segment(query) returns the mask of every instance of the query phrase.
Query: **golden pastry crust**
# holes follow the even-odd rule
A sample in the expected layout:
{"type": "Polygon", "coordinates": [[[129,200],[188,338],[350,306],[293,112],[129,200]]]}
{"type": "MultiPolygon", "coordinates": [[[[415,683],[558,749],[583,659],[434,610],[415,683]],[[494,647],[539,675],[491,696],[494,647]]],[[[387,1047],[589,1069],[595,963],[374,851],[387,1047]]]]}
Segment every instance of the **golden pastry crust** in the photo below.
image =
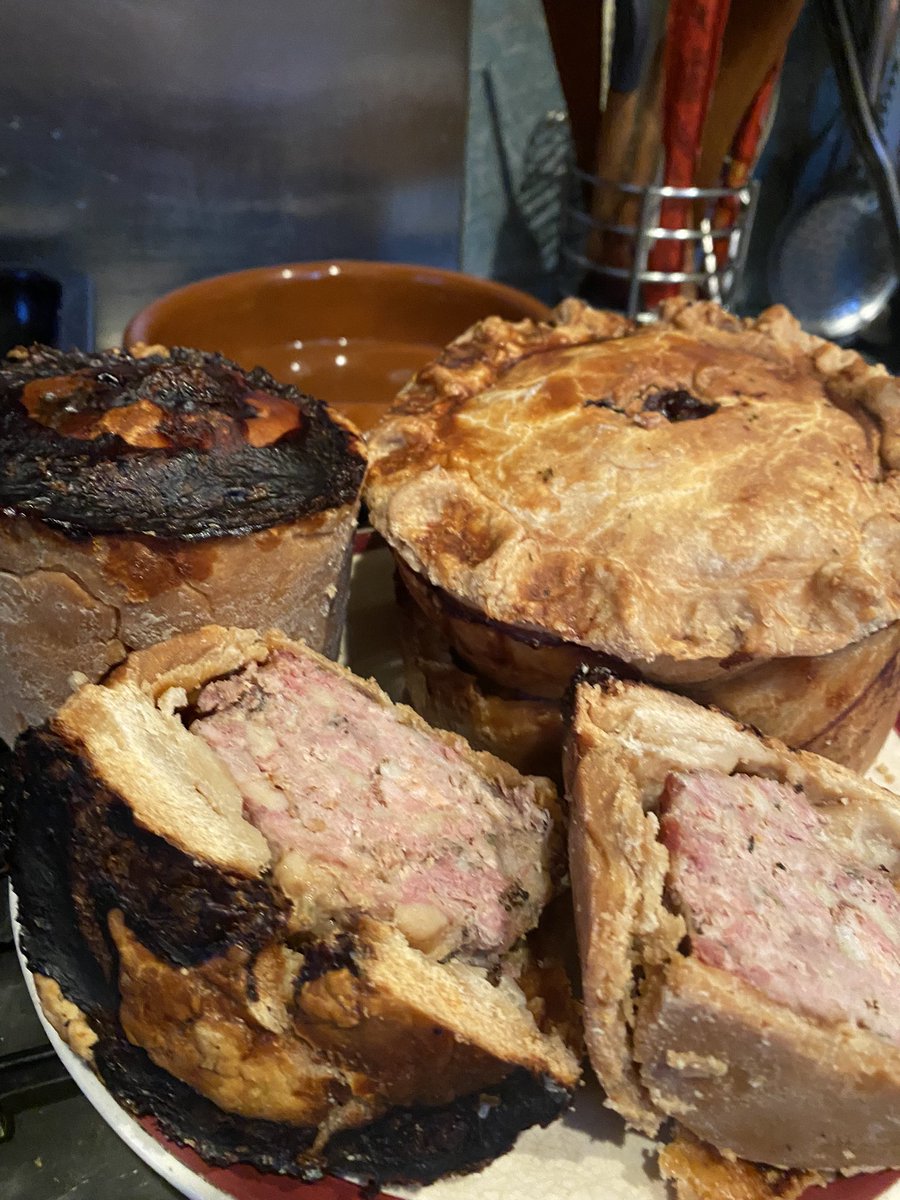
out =
{"type": "Polygon", "coordinates": [[[56,980],[41,974],[34,974],[35,988],[45,1017],[59,1036],[81,1058],[88,1062],[92,1060],[94,1046],[99,1038],[88,1019],[79,1007],[66,998],[56,980]]]}
{"type": "Polygon", "coordinates": [[[784,308],[771,308],[754,320],[739,320],[712,304],[677,300],[664,305],[659,322],[647,330],[570,300],[559,306],[551,323],[486,321],[462,336],[410,383],[369,441],[371,466],[367,495],[373,522],[408,566],[489,617],[610,653],[657,673],[696,660],[828,654],[900,617],[900,386],[881,368],[802,331],[784,308]]]}
{"type": "Polygon", "coordinates": [[[802,1171],[785,1172],[740,1160],[728,1160],[711,1147],[695,1139],[682,1129],[673,1141],[661,1150],[659,1157],[661,1173],[674,1187],[676,1200],[798,1200],[811,1186],[825,1186],[827,1179],[816,1172],[802,1171]]]}

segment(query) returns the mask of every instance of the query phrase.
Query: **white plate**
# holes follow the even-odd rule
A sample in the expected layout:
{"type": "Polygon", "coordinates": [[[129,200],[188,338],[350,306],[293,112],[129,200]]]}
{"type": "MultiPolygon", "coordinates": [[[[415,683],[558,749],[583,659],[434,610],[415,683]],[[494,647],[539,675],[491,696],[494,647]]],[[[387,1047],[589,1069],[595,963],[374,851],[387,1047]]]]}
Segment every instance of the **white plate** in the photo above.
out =
{"type": "MultiPolygon", "coordinates": [[[[596,1084],[588,1083],[579,1091],[572,1111],[546,1129],[531,1129],[522,1134],[512,1151],[478,1173],[414,1189],[393,1188],[390,1195],[428,1200],[606,1200],[665,1200],[666,1190],[656,1168],[652,1142],[626,1130],[621,1119],[603,1107],[601,1094],[596,1084]]],[[[262,1174],[249,1167],[211,1168],[192,1152],[167,1141],[150,1122],[139,1123],[119,1106],[91,1070],[69,1049],[44,1018],[30,974],[19,949],[16,897],[9,889],[17,951],[32,1001],[48,1038],[78,1087],[100,1115],[142,1160],[191,1200],[349,1200],[355,1193],[353,1186],[330,1180],[311,1185],[262,1174]]],[[[399,685],[399,660],[393,645],[393,587],[385,553],[379,550],[357,557],[354,568],[354,588],[345,653],[359,674],[373,675],[396,696],[399,685]]],[[[807,1193],[810,1200],[900,1200],[900,1181],[891,1182],[888,1177],[860,1177],[807,1193]]],[[[900,793],[900,738],[892,732],[870,774],[878,783],[900,793]]]]}

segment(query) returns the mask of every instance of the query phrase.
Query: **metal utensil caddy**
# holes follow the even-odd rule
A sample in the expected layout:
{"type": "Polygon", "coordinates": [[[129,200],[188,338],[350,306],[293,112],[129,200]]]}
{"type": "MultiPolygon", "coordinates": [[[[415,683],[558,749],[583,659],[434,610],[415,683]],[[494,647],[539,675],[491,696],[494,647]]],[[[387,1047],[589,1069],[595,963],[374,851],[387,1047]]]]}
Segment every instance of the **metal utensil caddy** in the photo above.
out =
{"type": "Polygon", "coordinates": [[[644,323],[653,319],[655,314],[644,302],[645,285],[669,284],[728,307],[737,289],[746,260],[758,192],[758,182],[751,179],[739,188],[679,188],[652,185],[642,186],[601,179],[573,167],[562,206],[559,254],[559,283],[562,294],[591,290],[584,285],[591,276],[597,281],[618,280],[627,286],[627,302],[622,306],[628,316],[644,323]],[[596,219],[586,208],[586,198],[596,195],[598,189],[616,191],[621,199],[638,199],[638,216],[634,225],[596,219]],[[693,244],[693,270],[655,271],[649,267],[653,247],[662,240],[693,244]],[[631,267],[610,265],[589,255],[588,245],[594,235],[612,234],[632,243],[631,267]],[[666,199],[690,201],[695,224],[678,228],[663,228],[660,223],[661,206],[666,199]],[[714,224],[714,216],[724,202],[730,206],[731,214],[728,223],[714,224]]]}

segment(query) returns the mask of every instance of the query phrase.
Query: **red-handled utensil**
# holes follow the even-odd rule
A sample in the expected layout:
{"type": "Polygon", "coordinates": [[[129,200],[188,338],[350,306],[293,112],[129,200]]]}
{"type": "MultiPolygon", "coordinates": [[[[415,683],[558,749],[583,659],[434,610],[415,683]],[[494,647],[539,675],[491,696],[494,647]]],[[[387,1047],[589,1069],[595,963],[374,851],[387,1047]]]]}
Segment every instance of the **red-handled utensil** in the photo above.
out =
{"type": "MultiPolygon", "coordinates": [[[[668,13],[664,59],[664,80],[662,136],[665,155],[664,184],[669,187],[688,188],[695,184],[701,149],[703,131],[718,70],[730,0],[672,0],[668,13]]],[[[683,242],[663,237],[654,244],[647,260],[650,271],[677,272],[683,269],[685,256],[683,242]]],[[[662,229],[676,230],[690,225],[691,201],[680,198],[667,198],[662,201],[659,224],[662,229]]],[[[650,306],[681,291],[678,283],[656,283],[645,286],[645,305],[650,306]]]]}

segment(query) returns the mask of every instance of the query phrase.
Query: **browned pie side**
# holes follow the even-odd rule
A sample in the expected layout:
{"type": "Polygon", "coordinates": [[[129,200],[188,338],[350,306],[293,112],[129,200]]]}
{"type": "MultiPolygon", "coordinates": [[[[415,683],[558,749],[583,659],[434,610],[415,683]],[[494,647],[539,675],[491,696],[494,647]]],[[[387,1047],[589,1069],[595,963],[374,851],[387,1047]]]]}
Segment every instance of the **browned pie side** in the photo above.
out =
{"type": "Polygon", "coordinates": [[[74,540],[37,522],[20,518],[0,522],[0,612],[9,618],[0,622],[0,669],[8,684],[0,698],[0,736],[10,741],[27,726],[38,724],[61,705],[70,692],[73,671],[95,682],[130,652],[213,620],[240,625],[259,621],[335,656],[339,646],[348,596],[350,558],[357,506],[352,504],[290,524],[243,535],[191,542],[122,534],[74,540]]]}
{"type": "MultiPolygon", "coordinates": [[[[523,767],[539,762],[541,772],[558,777],[562,751],[560,704],[578,667],[610,666],[621,674],[636,673],[628,664],[590,649],[491,622],[431,586],[398,559],[398,583],[407,684],[414,706],[435,725],[456,730],[473,742],[523,767]]],[[[818,753],[863,772],[873,763],[892,725],[900,694],[900,621],[828,655],[716,664],[711,677],[684,681],[643,675],[647,682],[674,688],[705,704],[712,704],[789,745],[818,753]]]]}
{"type": "Polygon", "coordinates": [[[703,704],[712,704],[792,747],[816,753],[863,773],[873,764],[894,722],[900,690],[900,622],[896,622],[840,650],[820,656],[777,659],[710,683],[701,683],[685,688],[685,693],[703,704]]]}
{"type": "Polygon", "coordinates": [[[472,671],[463,668],[433,620],[428,619],[403,586],[398,584],[397,595],[401,626],[400,641],[408,699],[413,708],[435,727],[459,733],[476,748],[489,751],[524,772],[545,775],[561,783],[562,714],[558,704],[497,687],[492,689],[472,671]]]}

